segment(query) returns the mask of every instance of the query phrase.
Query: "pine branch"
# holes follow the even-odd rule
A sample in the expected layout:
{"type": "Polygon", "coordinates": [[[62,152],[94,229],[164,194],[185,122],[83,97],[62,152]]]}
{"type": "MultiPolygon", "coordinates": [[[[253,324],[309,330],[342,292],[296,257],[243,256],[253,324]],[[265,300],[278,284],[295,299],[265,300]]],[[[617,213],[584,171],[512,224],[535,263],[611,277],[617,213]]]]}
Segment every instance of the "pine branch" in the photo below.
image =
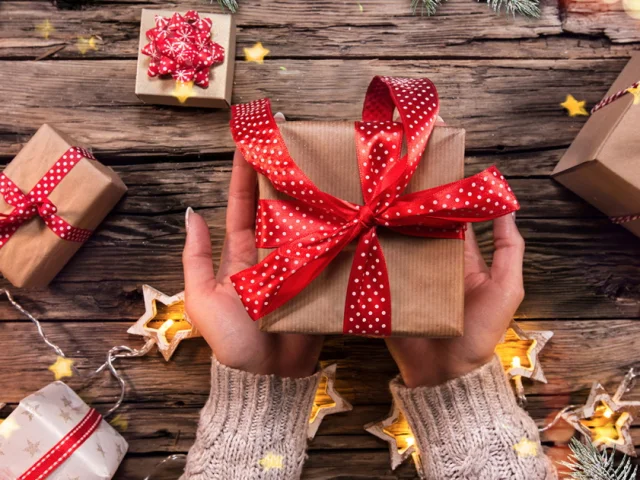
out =
{"type": "Polygon", "coordinates": [[[218,2],[223,9],[226,7],[228,9],[233,13],[236,13],[238,9],[238,5],[237,0],[218,0],[218,2]]]}
{"type": "Polygon", "coordinates": [[[441,5],[441,0],[411,0],[411,7],[413,14],[417,13],[418,9],[420,9],[421,14],[431,16],[435,14],[437,9],[441,5]]]}
{"type": "Polygon", "coordinates": [[[540,18],[541,13],[539,5],[539,0],[487,0],[488,5],[497,13],[501,12],[503,5],[506,13],[514,16],[518,14],[528,17],[540,18]]]}
{"type": "Polygon", "coordinates": [[[561,462],[562,465],[568,468],[571,472],[569,478],[576,480],[636,480],[637,472],[638,467],[633,468],[629,456],[625,455],[617,468],[614,463],[615,450],[609,455],[605,449],[601,454],[591,442],[583,443],[572,437],[570,445],[572,453],[569,457],[570,462],[561,462]]]}

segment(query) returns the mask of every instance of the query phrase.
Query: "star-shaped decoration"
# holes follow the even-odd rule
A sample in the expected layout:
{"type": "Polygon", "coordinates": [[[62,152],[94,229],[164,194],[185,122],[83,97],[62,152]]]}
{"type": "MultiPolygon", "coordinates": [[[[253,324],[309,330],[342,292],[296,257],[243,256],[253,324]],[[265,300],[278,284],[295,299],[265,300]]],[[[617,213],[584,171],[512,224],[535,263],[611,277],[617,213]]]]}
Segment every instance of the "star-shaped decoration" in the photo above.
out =
{"type": "Polygon", "coordinates": [[[621,401],[621,397],[626,391],[628,385],[624,380],[612,398],[600,383],[594,382],[585,405],[563,417],[566,421],[587,438],[591,439],[592,443],[599,448],[615,448],[616,450],[631,456],[636,455],[633,439],[631,438],[630,429],[635,414],[640,407],[640,402],[631,402],[621,401]]]}
{"type": "Polygon", "coordinates": [[[335,386],[337,364],[333,364],[322,370],[321,378],[314,400],[309,420],[308,435],[308,439],[313,439],[321,423],[325,416],[337,413],[351,411],[353,406],[336,391],[335,386]]]}
{"type": "Polygon", "coordinates": [[[631,93],[634,97],[633,101],[633,105],[637,105],[640,104],[640,85],[638,85],[638,86],[627,89],[626,92],[631,93]]]}
{"type": "Polygon", "coordinates": [[[58,416],[63,419],[66,425],[66,423],[72,420],[71,416],[69,412],[62,409],[62,408],[58,409],[60,410],[58,416]]]}
{"type": "Polygon", "coordinates": [[[66,377],[73,377],[73,372],[72,367],[75,362],[71,359],[59,356],[58,356],[55,363],[48,367],[48,368],[54,375],[55,380],[59,380],[66,377]]]}
{"type": "Polygon", "coordinates": [[[190,322],[186,313],[184,303],[184,292],[170,297],[147,285],[142,285],[145,305],[145,313],[139,318],[137,322],[128,329],[128,333],[144,336],[153,340],[166,361],[170,359],[181,341],[190,338],[201,336],[195,327],[190,322]]]}
{"type": "Polygon", "coordinates": [[[13,433],[17,432],[20,428],[19,424],[10,416],[6,419],[0,423],[0,434],[4,439],[9,440],[13,433]]]}
{"type": "Polygon", "coordinates": [[[365,430],[384,441],[388,442],[391,460],[391,467],[393,471],[410,456],[417,452],[414,436],[404,416],[398,407],[394,403],[388,417],[380,421],[365,425],[365,430]]]}
{"type": "Polygon", "coordinates": [[[65,396],[64,396],[62,397],[61,398],[61,402],[63,403],[64,407],[69,408],[72,406],[72,402],[65,396]]]}
{"type": "Polygon", "coordinates": [[[40,452],[40,442],[31,442],[28,438],[27,441],[27,446],[23,451],[29,454],[32,459],[36,454],[40,452]]]}
{"type": "Polygon", "coordinates": [[[25,415],[28,419],[30,423],[33,419],[35,414],[37,414],[40,406],[39,404],[32,405],[26,404],[24,406],[24,410],[22,411],[22,415],[25,415]]]}
{"type": "Polygon", "coordinates": [[[530,440],[525,437],[523,437],[518,443],[513,446],[513,448],[516,452],[518,456],[522,458],[531,457],[536,457],[538,454],[538,447],[537,442],[530,440]]]}
{"type": "Polygon", "coordinates": [[[188,81],[184,82],[180,81],[176,81],[174,89],[171,95],[178,99],[179,103],[184,103],[193,95],[193,91],[194,81],[188,81]]]}
{"type": "Polygon", "coordinates": [[[522,330],[516,322],[512,321],[509,328],[500,344],[495,348],[507,375],[511,378],[518,376],[532,379],[543,383],[547,383],[547,381],[539,361],[539,355],[548,342],[553,336],[553,331],[537,331],[533,330],[527,331],[522,330]]]}
{"type": "Polygon", "coordinates": [[[283,467],[283,456],[270,452],[260,459],[258,463],[262,467],[264,471],[275,470],[281,470],[283,467]]]}
{"type": "Polygon", "coordinates": [[[264,48],[261,42],[257,42],[253,47],[249,48],[244,48],[245,61],[250,62],[254,62],[260,64],[264,64],[264,57],[270,53],[270,50],[264,48]]]}
{"type": "Polygon", "coordinates": [[[98,452],[103,456],[101,457],[106,458],[106,453],[101,444],[99,443],[98,442],[97,448],[97,452],[98,452]]]}
{"type": "Polygon", "coordinates": [[[96,41],[96,37],[92,36],[90,38],[86,38],[79,35],[76,45],[79,51],[82,55],[86,54],[88,50],[92,50],[97,51],[96,41]]]}
{"type": "Polygon", "coordinates": [[[122,459],[123,455],[124,457],[125,452],[121,444],[117,442],[116,446],[116,450],[118,455],[118,459],[122,459]]]}
{"type": "Polygon", "coordinates": [[[55,29],[48,19],[45,20],[45,21],[35,26],[36,31],[40,34],[43,38],[48,39],[51,33],[55,31],[55,29]]]}
{"type": "Polygon", "coordinates": [[[123,415],[118,414],[109,421],[109,424],[118,429],[121,431],[126,431],[128,427],[128,423],[127,419],[122,416],[123,415]]]}
{"type": "Polygon", "coordinates": [[[570,117],[579,116],[588,116],[589,114],[586,109],[586,101],[580,101],[576,100],[573,96],[569,94],[564,102],[559,104],[566,109],[570,117]]]}

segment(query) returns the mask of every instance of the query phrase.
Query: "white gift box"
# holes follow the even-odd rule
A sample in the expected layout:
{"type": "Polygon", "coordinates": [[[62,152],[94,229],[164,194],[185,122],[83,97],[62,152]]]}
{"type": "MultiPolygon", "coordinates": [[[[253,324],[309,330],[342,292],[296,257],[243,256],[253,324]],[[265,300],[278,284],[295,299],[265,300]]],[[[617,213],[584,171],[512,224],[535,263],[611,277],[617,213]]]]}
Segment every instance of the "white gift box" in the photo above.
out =
{"type": "MultiPolygon", "coordinates": [[[[27,472],[46,456],[54,446],[59,446],[56,452],[69,449],[60,447],[60,441],[72,431],[85,431],[85,436],[77,449],[40,480],[103,480],[112,478],[126,453],[128,445],[122,436],[103,419],[91,414],[90,409],[78,395],[64,383],[57,381],[22,400],[17,408],[0,425],[0,480],[14,480],[27,472]],[[86,425],[92,422],[98,426],[90,435],[86,432],[86,425]]],[[[65,442],[62,446],[67,447],[72,442],[65,442]]]]}

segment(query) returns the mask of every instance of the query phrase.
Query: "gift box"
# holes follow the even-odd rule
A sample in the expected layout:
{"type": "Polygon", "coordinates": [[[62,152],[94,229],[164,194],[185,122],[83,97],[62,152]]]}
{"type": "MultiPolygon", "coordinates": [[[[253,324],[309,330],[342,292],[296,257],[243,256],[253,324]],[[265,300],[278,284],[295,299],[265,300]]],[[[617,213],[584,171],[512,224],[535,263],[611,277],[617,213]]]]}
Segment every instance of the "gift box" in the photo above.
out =
{"type": "Polygon", "coordinates": [[[113,477],[128,449],[128,445],[121,435],[102,418],[99,413],[85,404],[72,389],[62,382],[58,381],[23,399],[15,410],[0,425],[0,479],[5,480],[23,479],[28,480],[47,478],[52,480],[63,479],[101,480],[113,477]]]}
{"type": "Polygon", "coordinates": [[[43,125],[0,175],[0,272],[16,287],[45,287],[63,267],[126,192],[126,187],[114,172],[100,163],[86,150],[65,135],[48,125],[43,125]]]}
{"type": "Polygon", "coordinates": [[[640,120],[640,54],[636,54],[631,59],[607,93],[604,100],[598,104],[585,124],[554,170],[552,177],[636,235],[640,237],[640,136],[637,131],[640,120]]]}
{"type": "Polygon", "coordinates": [[[212,14],[192,11],[182,12],[142,9],[135,93],[145,103],[193,107],[228,108],[231,102],[233,82],[235,50],[235,23],[232,15],[212,14]]]}
{"type": "Polygon", "coordinates": [[[250,315],[264,331],[295,333],[449,337],[462,335],[464,316],[464,230],[467,221],[487,220],[513,211],[519,206],[505,181],[495,167],[463,181],[465,130],[448,126],[433,126],[439,108],[434,85],[427,80],[376,78],[370,87],[365,104],[364,122],[287,122],[276,126],[267,100],[233,107],[232,134],[245,159],[259,172],[259,202],[256,220],[256,243],[259,248],[259,264],[233,276],[231,281],[250,315]],[[422,98],[407,111],[401,107],[406,95],[422,98]],[[393,108],[398,106],[403,123],[390,121],[393,108]],[[407,142],[407,156],[401,156],[403,132],[407,142]]]}

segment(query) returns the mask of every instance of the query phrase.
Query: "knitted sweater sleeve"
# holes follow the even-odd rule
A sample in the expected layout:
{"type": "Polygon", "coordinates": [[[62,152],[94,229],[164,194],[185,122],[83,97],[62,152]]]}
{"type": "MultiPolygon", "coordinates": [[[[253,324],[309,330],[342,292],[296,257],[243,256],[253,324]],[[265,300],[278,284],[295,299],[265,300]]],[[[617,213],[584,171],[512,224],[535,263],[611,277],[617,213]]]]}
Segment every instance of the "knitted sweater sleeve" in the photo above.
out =
{"type": "Polygon", "coordinates": [[[180,480],[271,480],[298,479],[301,473],[306,451],[308,420],[319,381],[319,374],[306,378],[294,379],[265,375],[256,375],[227,367],[214,360],[212,366],[211,395],[202,411],[195,443],[189,453],[185,472],[180,480]]]}
{"type": "Polygon", "coordinates": [[[423,476],[430,480],[502,480],[552,480],[557,478],[555,470],[550,460],[544,455],[535,423],[517,404],[498,358],[494,357],[491,362],[464,376],[435,387],[407,388],[398,377],[391,384],[392,394],[412,429],[421,458],[423,476]]]}

